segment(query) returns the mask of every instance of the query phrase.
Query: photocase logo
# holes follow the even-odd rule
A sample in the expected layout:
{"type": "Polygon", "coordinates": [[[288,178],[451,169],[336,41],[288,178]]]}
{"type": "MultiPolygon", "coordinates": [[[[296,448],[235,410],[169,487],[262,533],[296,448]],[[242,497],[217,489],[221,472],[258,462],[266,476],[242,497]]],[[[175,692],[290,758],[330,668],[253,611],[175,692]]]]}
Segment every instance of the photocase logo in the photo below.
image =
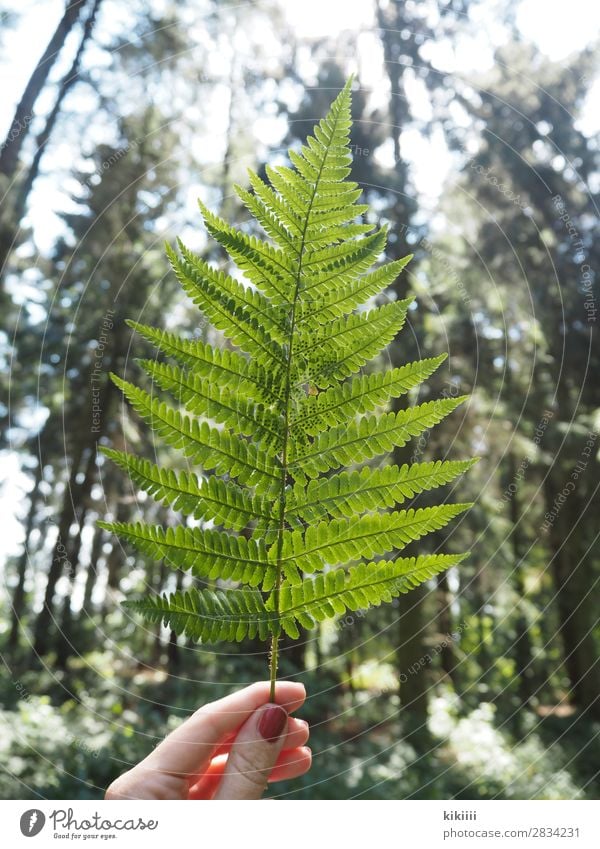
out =
{"type": "Polygon", "coordinates": [[[41,832],[45,824],[45,815],[40,809],[30,809],[23,813],[20,820],[20,828],[23,835],[29,837],[35,836],[41,832]]]}

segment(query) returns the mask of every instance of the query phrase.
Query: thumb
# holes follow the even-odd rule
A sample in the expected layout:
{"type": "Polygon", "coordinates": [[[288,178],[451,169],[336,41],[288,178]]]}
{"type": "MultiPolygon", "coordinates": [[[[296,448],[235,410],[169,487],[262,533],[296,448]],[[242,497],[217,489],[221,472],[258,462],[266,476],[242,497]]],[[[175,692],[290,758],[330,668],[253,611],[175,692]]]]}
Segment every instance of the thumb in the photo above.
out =
{"type": "Polygon", "coordinates": [[[275,764],[282,747],[288,722],[288,714],[280,705],[266,704],[256,710],[241,727],[232,746],[220,785],[213,798],[222,800],[229,799],[259,799],[265,791],[269,775],[275,764]]]}

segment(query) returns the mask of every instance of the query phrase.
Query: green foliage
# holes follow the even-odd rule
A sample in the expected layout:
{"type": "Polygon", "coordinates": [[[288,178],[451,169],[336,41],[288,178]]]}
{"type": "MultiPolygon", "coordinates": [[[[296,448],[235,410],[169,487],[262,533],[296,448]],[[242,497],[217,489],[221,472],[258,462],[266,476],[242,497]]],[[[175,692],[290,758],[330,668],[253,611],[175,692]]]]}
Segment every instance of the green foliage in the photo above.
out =
{"type": "MultiPolygon", "coordinates": [[[[444,687],[432,701],[426,758],[407,741],[397,720],[397,695],[360,688],[353,697],[337,688],[318,691],[328,670],[319,670],[317,679],[306,672],[302,678],[312,696],[302,711],[311,724],[311,745],[316,755],[312,771],[304,777],[271,785],[269,795],[287,798],[354,798],[565,799],[598,797],[597,762],[600,756],[597,728],[587,717],[546,718],[542,723],[531,714],[525,738],[513,738],[497,710],[487,701],[471,711],[444,687]]],[[[148,754],[149,740],[161,739],[197,706],[227,693],[226,688],[213,682],[214,668],[207,652],[200,661],[203,680],[198,680],[198,654],[190,655],[189,674],[165,680],[159,672],[134,672],[121,665],[121,652],[103,651],[82,656],[69,678],[59,683],[54,672],[39,670],[25,672],[17,680],[6,674],[0,683],[1,760],[0,795],[1,799],[93,799],[130,764],[135,764],[148,754]],[[155,702],[158,686],[162,695],[159,704],[155,702]],[[164,702],[169,704],[169,716],[165,719],[164,702]]],[[[256,659],[231,655],[219,658],[220,679],[239,680],[260,670],[252,667],[256,659]]],[[[117,640],[131,639],[118,630],[117,640]]]]}
{"type": "Polygon", "coordinates": [[[250,172],[251,192],[237,186],[238,195],[272,242],[240,232],[200,205],[208,231],[244,273],[248,285],[217,269],[179,243],[179,253],[167,248],[172,266],[185,292],[238,351],[223,350],[133,322],[135,330],[178,364],[147,360],[140,362],[156,388],[172,395],[174,405],[119,378],[113,377],[135,410],[166,443],[181,450],[203,473],[165,469],[124,452],[106,449],[105,454],[130,474],[134,483],[158,501],[205,524],[162,528],[139,523],[100,522],[151,556],[219,586],[215,589],[193,587],[174,593],[125,603],[152,622],[164,622],[176,632],[204,642],[273,636],[275,650],[281,632],[297,638],[299,629],[344,612],[388,602],[461,560],[465,555],[433,554],[370,562],[441,528],[470,505],[447,504],[394,511],[389,508],[451,481],[474,462],[434,462],[377,468],[346,469],[383,455],[437,424],[466,399],[460,398],[434,400],[386,413],[385,404],[410,392],[432,374],[446,357],[426,359],[380,373],[356,374],[394,339],[405,322],[411,298],[353,312],[392,283],[411,257],[370,269],[385,248],[386,232],[359,221],[367,206],[358,204],[359,187],[349,180],[350,81],[300,151],[290,150],[291,167],[267,168],[269,184],[250,172]]]}

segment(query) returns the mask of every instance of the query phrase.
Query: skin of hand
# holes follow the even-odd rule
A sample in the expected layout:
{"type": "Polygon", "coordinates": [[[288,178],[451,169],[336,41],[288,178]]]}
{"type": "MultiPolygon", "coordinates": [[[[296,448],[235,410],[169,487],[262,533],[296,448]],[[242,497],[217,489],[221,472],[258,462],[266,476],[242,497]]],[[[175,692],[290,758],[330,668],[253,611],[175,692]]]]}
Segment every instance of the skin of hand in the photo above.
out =
{"type": "Polygon", "coordinates": [[[141,762],[115,780],[106,791],[106,800],[143,799],[260,799],[269,782],[297,777],[307,772],[311,765],[311,751],[305,744],[310,736],[307,722],[288,715],[300,708],[306,697],[304,686],[298,683],[282,681],[276,684],[275,703],[269,703],[269,682],[259,682],[202,707],[170,734],[141,762]]]}

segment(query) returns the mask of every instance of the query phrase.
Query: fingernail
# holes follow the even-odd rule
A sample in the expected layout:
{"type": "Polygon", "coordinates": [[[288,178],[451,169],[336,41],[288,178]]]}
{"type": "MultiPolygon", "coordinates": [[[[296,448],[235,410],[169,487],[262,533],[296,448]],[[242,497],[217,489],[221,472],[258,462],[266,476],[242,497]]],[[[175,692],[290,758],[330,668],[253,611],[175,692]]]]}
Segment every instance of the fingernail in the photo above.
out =
{"type": "Polygon", "coordinates": [[[288,715],[284,708],[280,706],[274,705],[268,707],[263,711],[258,724],[258,729],[262,737],[269,742],[274,742],[280,737],[287,723],[288,715]]]}

